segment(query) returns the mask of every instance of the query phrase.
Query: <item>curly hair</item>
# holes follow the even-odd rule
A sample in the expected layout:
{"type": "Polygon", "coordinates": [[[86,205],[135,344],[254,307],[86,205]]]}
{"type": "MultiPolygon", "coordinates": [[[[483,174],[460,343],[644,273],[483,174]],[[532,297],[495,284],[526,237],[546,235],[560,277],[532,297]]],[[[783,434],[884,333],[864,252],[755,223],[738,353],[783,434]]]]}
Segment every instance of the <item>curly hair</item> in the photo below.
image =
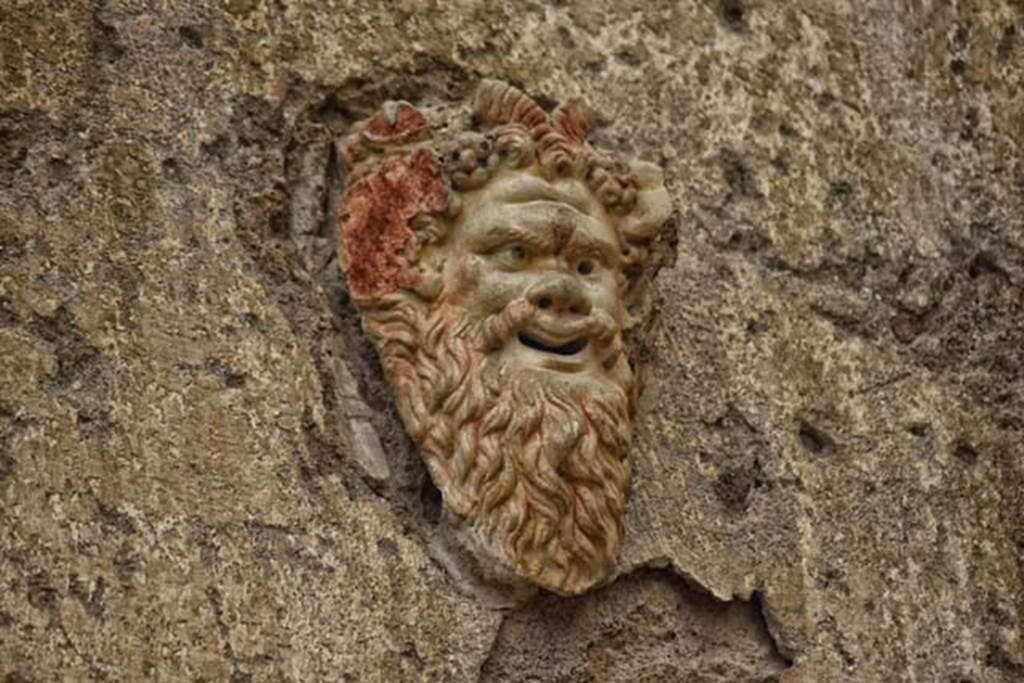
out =
{"type": "Polygon", "coordinates": [[[424,114],[407,102],[388,102],[380,114],[358,123],[339,145],[340,158],[349,175],[342,206],[350,209],[342,214],[340,252],[342,267],[346,273],[368,259],[388,262],[396,272],[392,281],[364,296],[357,285],[353,294],[368,304],[384,290],[410,286],[410,276],[396,273],[414,262],[418,248],[444,239],[462,205],[458,194],[479,189],[502,170],[535,168],[546,179],[569,178],[580,179],[605,208],[619,236],[622,248],[622,270],[630,278],[637,277],[649,260],[649,244],[671,213],[671,205],[659,167],[642,161],[629,164],[611,154],[594,149],[585,139],[596,119],[591,109],[577,98],[548,113],[518,88],[495,80],[483,80],[476,92],[472,111],[477,130],[462,131],[434,145],[422,142],[431,128],[424,114]],[[417,197],[431,200],[411,207],[413,200],[404,190],[410,181],[417,185],[417,197]],[[375,211],[359,213],[351,211],[368,197],[376,199],[375,211]],[[396,216],[379,209],[386,203],[389,210],[398,205],[410,207],[396,216]]]}
{"type": "Polygon", "coordinates": [[[416,267],[423,246],[443,243],[461,211],[462,195],[479,189],[501,173],[510,170],[537,174],[550,181],[569,178],[580,181],[605,209],[619,236],[622,253],[620,283],[645,265],[650,241],[668,217],[671,208],[658,169],[650,164],[628,164],[590,147],[585,140],[595,118],[585,103],[576,99],[548,113],[514,86],[484,80],[475,96],[473,128],[432,143],[424,142],[430,127],[426,117],[408,102],[388,103],[381,113],[356,125],[338,148],[349,178],[341,203],[339,254],[350,294],[361,309],[363,327],[375,345],[395,393],[398,410],[449,510],[458,537],[491,576],[523,577],[557,592],[578,593],[605,579],[614,567],[623,534],[622,520],[629,483],[628,447],[636,387],[625,355],[620,322],[601,309],[587,314],[587,335],[611,372],[577,389],[545,383],[524,373],[506,373],[492,353],[539,314],[525,296],[482,319],[471,319],[448,297],[445,282],[416,267]]]}

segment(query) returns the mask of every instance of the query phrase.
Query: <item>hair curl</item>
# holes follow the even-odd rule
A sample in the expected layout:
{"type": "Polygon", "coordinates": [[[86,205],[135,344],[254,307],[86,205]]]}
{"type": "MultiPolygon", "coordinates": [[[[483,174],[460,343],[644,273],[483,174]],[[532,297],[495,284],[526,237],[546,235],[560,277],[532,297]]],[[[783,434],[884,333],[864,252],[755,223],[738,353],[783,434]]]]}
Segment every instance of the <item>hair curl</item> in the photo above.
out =
{"type": "MultiPolygon", "coordinates": [[[[536,167],[546,179],[575,178],[582,180],[609,213],[623,246],[623,271],[635,278],[647,263],[650,243],[672,211],[659,167],[641,162],[627,163],[613,155],[596,150],[585,141],[596,120],[593,112],[581,99],[575,99],[547,113],[534,100],[510,84],[488,79],[480,82],[472,107],[477,130],[460,131],[446,141],[430,147],[449,190],[445,211],[415,217],[409,221],[420,245],[444,239],[448,219],[457,214],[460,206],[459,194],[481,188],[501,170],[536,167]]],[[[381,113],[357,124],[339,146],[340,157],[349,174],[348,187],[352,188],[378,171],[384,158],[407,155],[415,148],[421,150],[430,127],[426,117],[408,102],[387,102],[381,113]]]]}

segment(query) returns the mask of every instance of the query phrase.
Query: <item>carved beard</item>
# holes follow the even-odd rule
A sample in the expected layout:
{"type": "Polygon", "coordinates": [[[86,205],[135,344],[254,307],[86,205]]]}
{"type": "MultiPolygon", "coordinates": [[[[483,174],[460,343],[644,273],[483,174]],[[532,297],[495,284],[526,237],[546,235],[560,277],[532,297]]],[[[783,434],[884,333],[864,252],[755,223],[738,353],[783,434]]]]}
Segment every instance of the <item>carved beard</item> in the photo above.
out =
{"type": "MultiPolygon", "coordinates": [[[[534,315],[533,307],[521,299],[480,324],[471,324],[462,309],[445,303],[426,304],[395,297],[386,308],[366,312],[363,325],[374,339],[397,398],[400,412],[454,518],[460,540],[475,555],[483,572],[501,580],[519,576],[558,593],[577,594],[606,578],[614,568],[623,532],[622,521],[629,482],[630,379],[619,383],[604,375],[583,383],[571,383],[551,372],[513,368],[486,353],[512,338],[534,315]]],[[[596,315],[590,319],[592,339],[608,363],[621,362],[622,339],[611,322],[596,315]]]]}

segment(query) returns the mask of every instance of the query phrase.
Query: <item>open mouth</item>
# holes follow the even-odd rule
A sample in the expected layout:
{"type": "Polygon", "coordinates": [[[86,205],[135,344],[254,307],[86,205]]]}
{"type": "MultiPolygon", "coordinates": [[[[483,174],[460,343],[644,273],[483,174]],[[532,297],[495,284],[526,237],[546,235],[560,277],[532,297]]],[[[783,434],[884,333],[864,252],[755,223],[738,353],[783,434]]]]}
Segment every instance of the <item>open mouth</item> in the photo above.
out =
{"type": "Polygon", "coordinates": [[[543,352],[555,354],[562,356],[569,356],[577,354],[587,346],[588,340],[582,337],[573,340],[561,345],[549,345],[522,331],[518,336],[519,341],[524,345],[530,348],[543,352]]]}

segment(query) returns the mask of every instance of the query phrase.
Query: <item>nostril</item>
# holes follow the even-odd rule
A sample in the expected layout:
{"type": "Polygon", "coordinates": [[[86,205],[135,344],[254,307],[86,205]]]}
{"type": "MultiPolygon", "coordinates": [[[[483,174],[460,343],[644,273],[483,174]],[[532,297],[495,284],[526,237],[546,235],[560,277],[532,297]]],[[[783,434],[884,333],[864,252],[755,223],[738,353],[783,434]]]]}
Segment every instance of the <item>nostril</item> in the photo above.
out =
{"type": "Polygon", "coordinates": [[[537,304],[540,309],[546,309],[550,307],[552,303],[550,297],[546,296],[542,296],[539,300],[537,304]]]}

